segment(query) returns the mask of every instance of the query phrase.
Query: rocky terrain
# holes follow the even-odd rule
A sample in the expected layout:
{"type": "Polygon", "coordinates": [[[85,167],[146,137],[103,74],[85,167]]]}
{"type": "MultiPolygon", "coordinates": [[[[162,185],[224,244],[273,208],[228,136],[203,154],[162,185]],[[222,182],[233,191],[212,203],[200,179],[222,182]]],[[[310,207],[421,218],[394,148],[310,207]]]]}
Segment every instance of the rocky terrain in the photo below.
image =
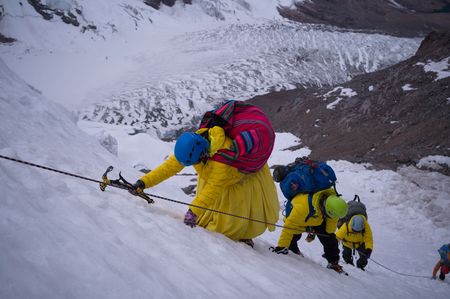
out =
{"type": "MultiPolygon", "coordinates": [[[[293,133],[302,139],[304,144],[312,149],[312,157],[318,159],[343,159],[355,162],[369,162],[380,168],[395,168],[401,165],[416,164],[420,158],[430,155],[439,155],[450,156],[450,73],[449,69],[450,49],[450,32],[433,32],[424,39],[416,54],[412,57],[388,68],[371,73],[357,76],[346,83],[331,87],[299,89],[272,93],[254,98],[251,102],[263,108],[270,117],[276,130],[293,133]]],[[[450,175],[448,168],[442,171],[450,175]]]]}
{"type": "Polygon", "coordinates": [[[292,20],[301,22],[333,25],[343,28],[361,29],[387,33],[400,36],[424,36],[431,31],[436,30],[446,30],[450,29],[450,1],[446,0],[430,0],[426,1],[414,0],[315,0],[313,1],[306,0],[302,1],[295,1],[294,5],[279,8],[280,15],[292,20]]]}

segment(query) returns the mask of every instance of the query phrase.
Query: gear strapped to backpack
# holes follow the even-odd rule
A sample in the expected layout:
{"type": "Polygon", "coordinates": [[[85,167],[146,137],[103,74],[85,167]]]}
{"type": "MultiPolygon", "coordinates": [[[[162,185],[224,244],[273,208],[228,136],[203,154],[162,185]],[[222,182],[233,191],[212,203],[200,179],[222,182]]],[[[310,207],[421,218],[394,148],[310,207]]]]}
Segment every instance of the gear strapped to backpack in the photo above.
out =
{"type": "Polygon", "coordinates": [[[296,195],[300,193],[313,193],[333,187],[335,187],[336,177],[334,171],[327,163],[311,160],[305,157],[297,158],[294,163],[292,163],[286,166],[278,166],[274,169],[273,176],[275,181],[280,183],[280,187],[283,194],[289,201],[296,195]]]}
{"type": "Polygon", "coordinates": [[[338,195],[335,187],[336,177],[333,169],[327,163],[311,160],[306,157],[299,157],[292,163],[285,166],[278,166],[274,168],[273,175],[274,181],[280,183],[280,189],[287,200],[285,203],[285,216],[288,217],[292,209],[292,205],[291,201],[297,194],[304,193],[308,194],[308,204],[310,212],[306,218],[305,222],[316,213],[312,203],[313,193],[333,187],[338,195]]]}
{"type": "Polygon", "coordinates": [[[236,101],[230,100],[217,109],[205,113],[201,121],[200,128],[211,128],[215,126],[219,126],[223,128],[226,135],[233,140],[233,146],[229,149],[220,149],[211,159],[231,166],[236,168],[243,173],[253,173],[259,171],[266,163],[272,152],[275,139],[275,133],[268,119],[262,110],[257,107],[241,101],[236,101]]]}
{"type": "Polygon", "coordinates": [[[348,223],[353,216],[357,215],[361,215],[365,216],[366,220],[368,219],[367,210],[366,212],[366,207],[360,200],[359,196],[355,195],[354,199],[350,201],[347,202],[348,207],[348,211],[346,216],[340,219],[339,220],[337,226],[339,229],[344,223],[348,223]]]}

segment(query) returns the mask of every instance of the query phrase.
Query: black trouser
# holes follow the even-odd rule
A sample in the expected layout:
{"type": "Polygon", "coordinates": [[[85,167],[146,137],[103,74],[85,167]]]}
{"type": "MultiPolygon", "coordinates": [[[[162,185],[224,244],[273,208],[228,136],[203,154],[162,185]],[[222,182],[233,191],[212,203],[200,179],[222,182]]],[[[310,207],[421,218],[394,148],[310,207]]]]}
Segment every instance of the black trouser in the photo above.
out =
{"type": "MultiPolygon", "coordinates": [[[[334,233],[327,233],[325,228],[326,226],[326,222],[323,222],[320,226],[312,227],[313,231],[318,234],[317,235],[324,249],[324,256],[330,264],[339,261],[339,256],[340,250],[339,252],[338,242],[334,233]]],[[[293,236],[289,249],[298,254],[296,251],[298,251],[297,241],[301,239],[301,233],[293,236]]]]}
{"type": "MultiPolygon", "coordinates": [[[[359,254],[359,258],[357,261],[357,267],[359,268],[363,268],[367,266],[368,262],[367,256],[367,252],[365,246],[365,244],[361,244],[361,245],[357,250],[359,254]]],[[[343,249],[343,258],[346,263],[353,264],[353,261],[352,248],[346,247],[344,244],[343,249]]]]}
{"type": "Polygon", "coordinates": [[[301,234],[296,234],[295,236],[294,234],[290,244],[289,249],[290,250],[296,254],[300,254],[300,251],[298,247],[297,243],[300,239],[301,238],[301,234]]]}

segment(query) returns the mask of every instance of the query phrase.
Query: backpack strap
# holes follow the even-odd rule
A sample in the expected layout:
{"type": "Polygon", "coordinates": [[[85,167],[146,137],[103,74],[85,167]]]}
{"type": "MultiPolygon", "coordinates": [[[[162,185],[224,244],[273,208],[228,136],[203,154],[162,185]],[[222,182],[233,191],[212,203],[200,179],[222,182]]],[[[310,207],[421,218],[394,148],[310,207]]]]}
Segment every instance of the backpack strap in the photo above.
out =
{"type": "MultiPolygon", "coordinates": [[[[335,192],[338,197],[342,196],[343,195],[339,193],[336,188],[336,184],[334,182],[332,185],[335,192]]],[[[359,197],[358,198],[359,200],[359,197]]]]}
{"type": "Polygon", "coordinates": [[[313,195],[315,193],[309,193],[308,196],[308,200],[309,214],[306,216],[305,221],[306,222],[313,216],[316,214],[316,211],[312,203],[313,195]]]}
{"type": "Polygon", "coordinates": [[[285,205],[284,216],[287,217],[289,216],[291,212],[293,207],[292,204],[291,200],[289,199],[288,198],[285,202],[285,205]]]}

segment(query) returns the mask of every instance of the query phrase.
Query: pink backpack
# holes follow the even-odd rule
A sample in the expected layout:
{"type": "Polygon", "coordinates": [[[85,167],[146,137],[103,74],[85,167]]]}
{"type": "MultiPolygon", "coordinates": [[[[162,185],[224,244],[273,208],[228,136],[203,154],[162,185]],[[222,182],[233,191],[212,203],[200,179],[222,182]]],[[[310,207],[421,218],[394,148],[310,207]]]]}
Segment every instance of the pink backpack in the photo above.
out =
{"type": "Polygon", "coordinates": [[[224,149],[218,151],[211,159],[231,166],[236,168],[243,173],[251,173],[259,171],[266,163],[272,152],[275,139],[275,133],[269,121],[261,109],[255,106],[246,103],[242,101],[236,101],[230,100],[218,109],[206,112],[200,124],[200,128],[210,128],[214,126],[221,126],[225,131],[226,135],[233,139],[233,144],[232,148],[228,150],[224,149]]]}

